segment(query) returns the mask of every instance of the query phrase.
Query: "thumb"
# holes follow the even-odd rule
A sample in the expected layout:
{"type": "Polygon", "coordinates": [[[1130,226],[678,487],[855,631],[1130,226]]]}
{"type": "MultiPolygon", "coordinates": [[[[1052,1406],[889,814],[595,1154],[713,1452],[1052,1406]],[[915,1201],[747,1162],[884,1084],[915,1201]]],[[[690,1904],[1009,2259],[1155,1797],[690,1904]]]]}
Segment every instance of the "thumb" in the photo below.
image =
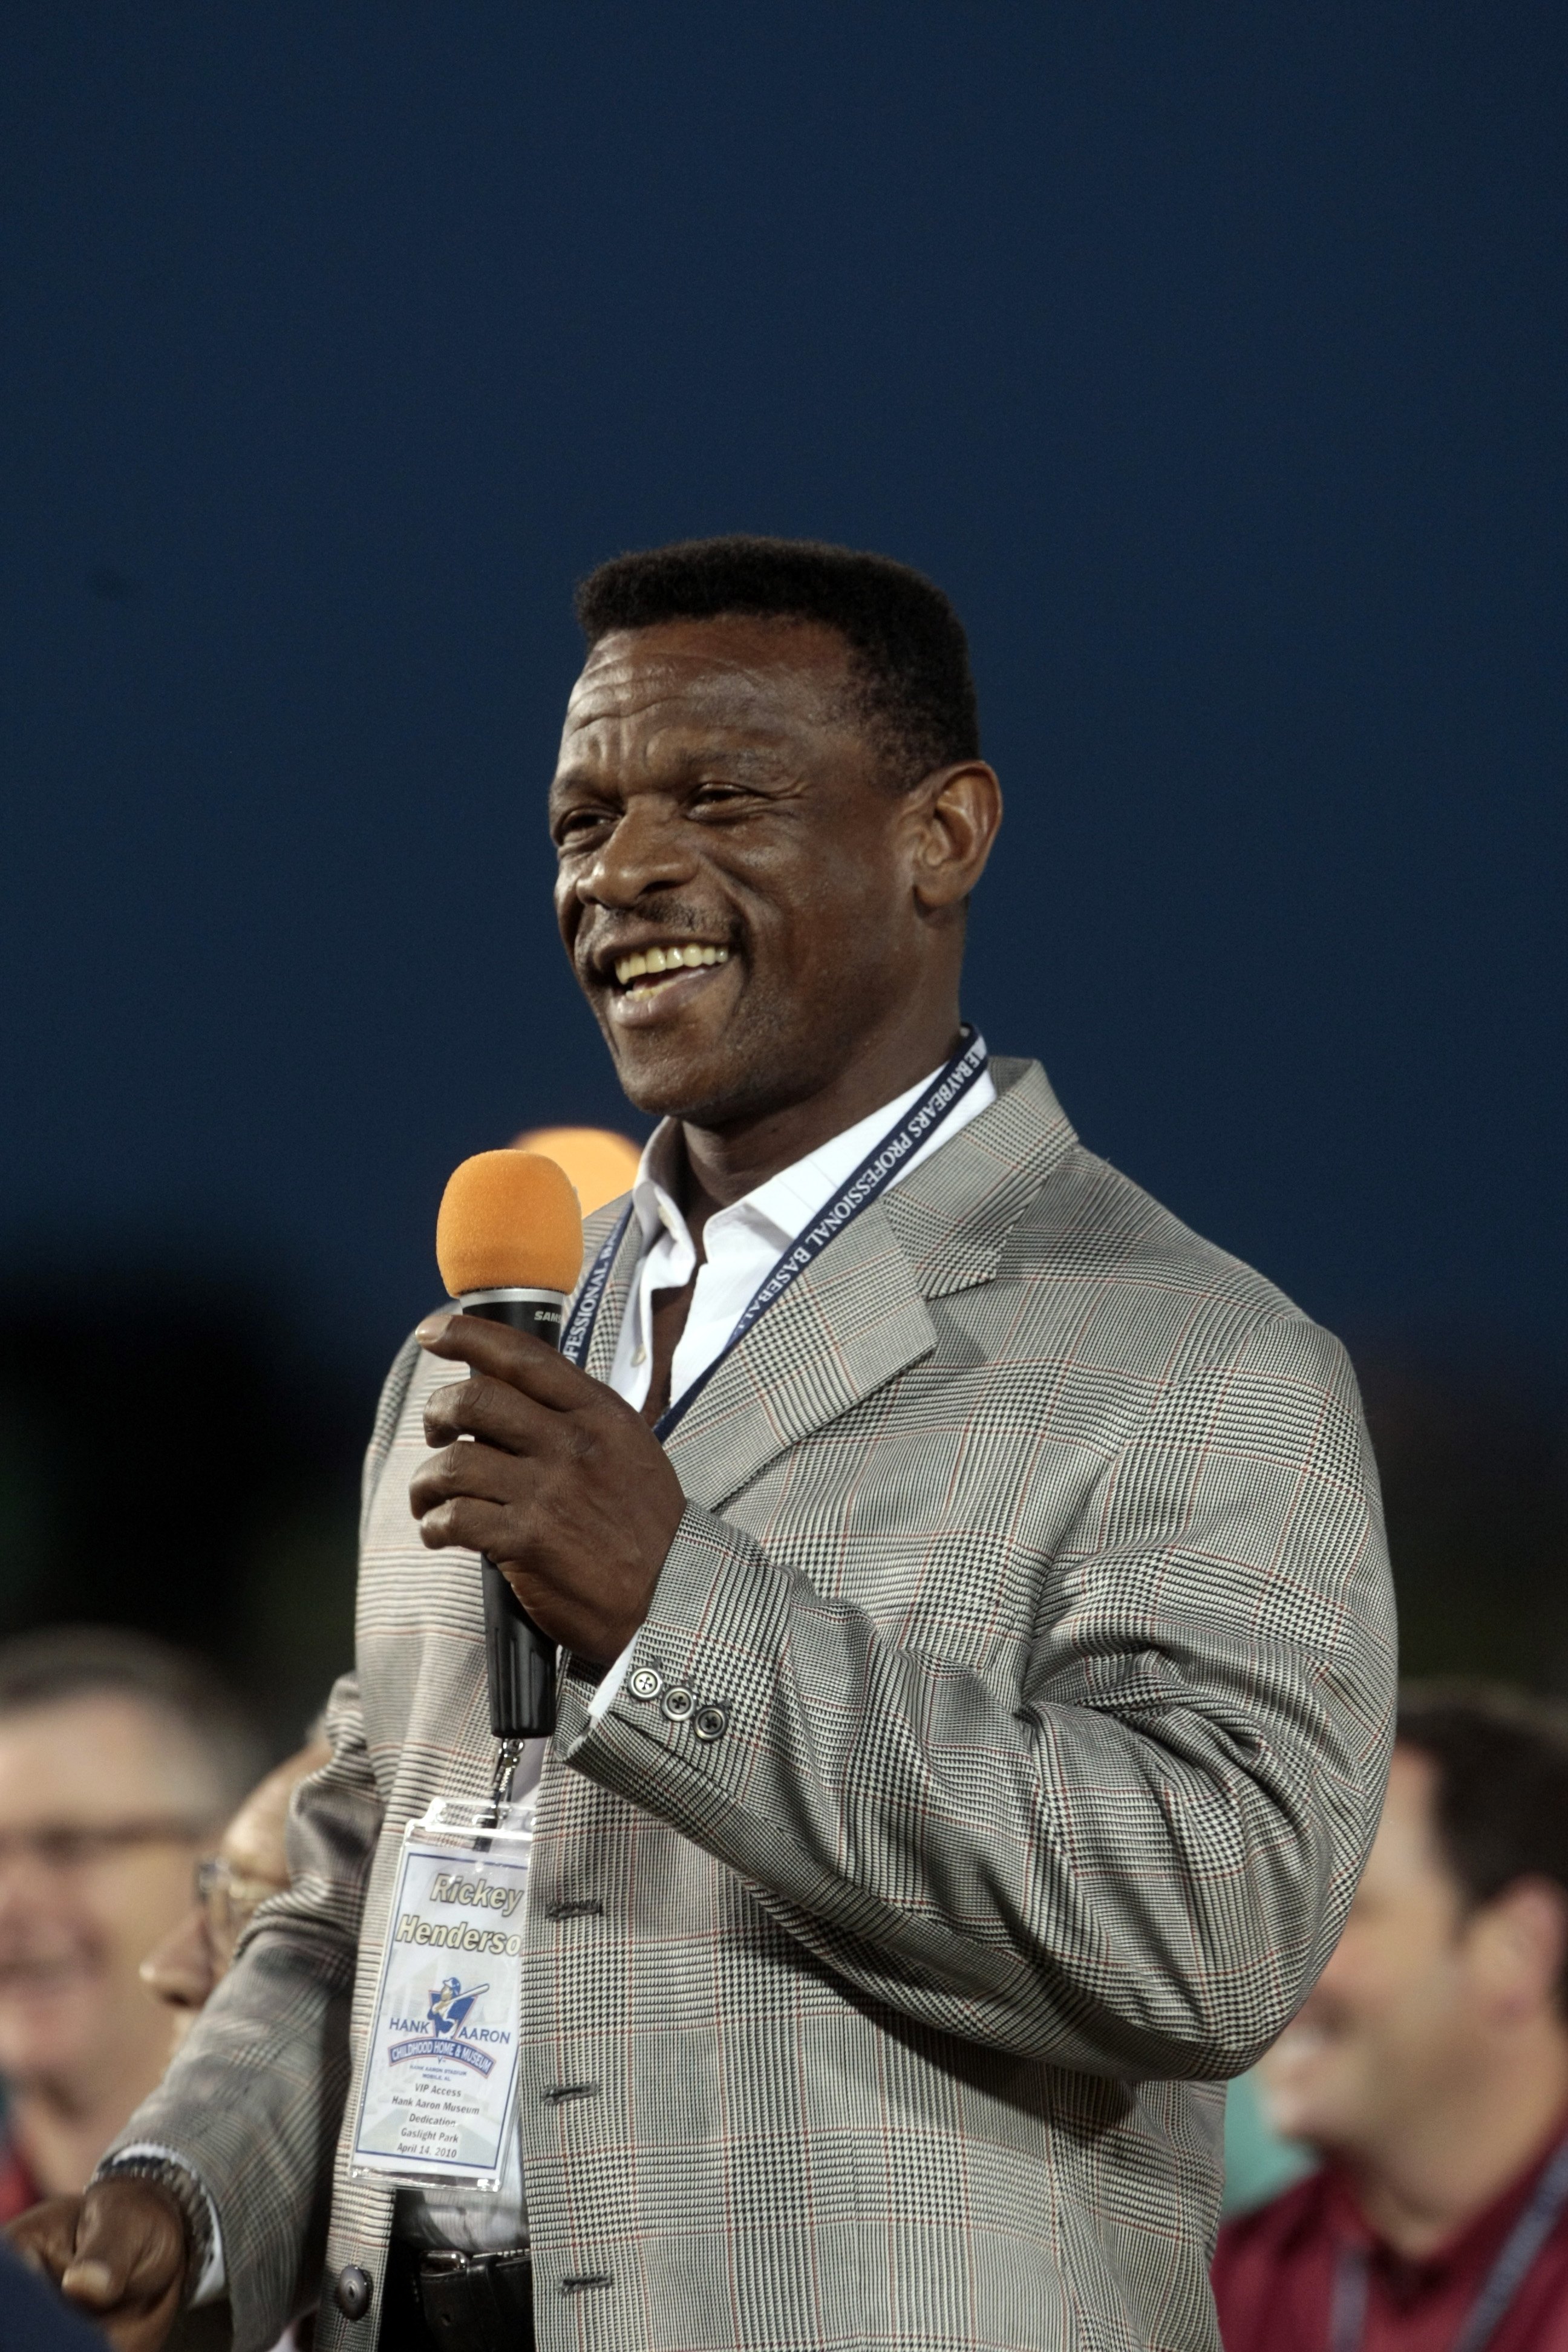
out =
{"type": "Polygon", "coordinates": [[[138,2245],[127,2246],[125,2231],[89,2192],[79,2213],[74,2246],[60,2278],[60,2288],[73,2298],[96,2308],[107,2308],[121,2300],[138,2245]]]}
{"type": "Polygon", "coordinates": [[[124,2266],[113,2260],[77,2253],[59,2280],[62,2290],[73,2299],[95,2308],[108,2309],[123,2299],[124,2266]]]}

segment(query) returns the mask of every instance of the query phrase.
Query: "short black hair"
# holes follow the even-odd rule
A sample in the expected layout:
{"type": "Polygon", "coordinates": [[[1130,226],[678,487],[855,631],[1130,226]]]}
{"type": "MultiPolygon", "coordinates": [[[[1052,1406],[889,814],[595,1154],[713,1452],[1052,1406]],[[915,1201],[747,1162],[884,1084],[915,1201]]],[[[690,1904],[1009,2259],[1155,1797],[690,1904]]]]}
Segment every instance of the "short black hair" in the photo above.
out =
{"type": "Polygon", "coordinates": [[[200,1761],[211,1791],[212,1818],[216,1823],[233,1811],[266,1767],[267,1754],[247,1711],[206,1660],[148,1634],[121,1627],[57,1626],[16,1636],[0,1643],[0,1720],[26,1711],[101,1696],[128,1697],[177,1730],[200,1761]]]}
{"type": "Polygon", "coordinates": [[[978,710],[964,629],[946,595],[921,573],[891,559],[825,543],[754,536],[726,536],[625,553],[601,565],[578,584],[575,612],[590,646],[611,631],[638,629],[668,622],[746,615],[817,623],[837,631],[851,648],[855,714],[878,740],[897,782],[910,786],[934,770],[980,756],[978,710]]]}
{"type": "Polygon", "coordinates": [[[1442,1853],[1470,1907],[1482,1906],[1524,1878],[1544,1878],[1568,1894],[1568,1710],[1507,1686],[1476,1682],[1450,1681],[1408,1685],[1402,1690],[1397,1720],[1397,1740],[1427,1758],[1436,1769],[1435,1816],[1442,1853]]]}

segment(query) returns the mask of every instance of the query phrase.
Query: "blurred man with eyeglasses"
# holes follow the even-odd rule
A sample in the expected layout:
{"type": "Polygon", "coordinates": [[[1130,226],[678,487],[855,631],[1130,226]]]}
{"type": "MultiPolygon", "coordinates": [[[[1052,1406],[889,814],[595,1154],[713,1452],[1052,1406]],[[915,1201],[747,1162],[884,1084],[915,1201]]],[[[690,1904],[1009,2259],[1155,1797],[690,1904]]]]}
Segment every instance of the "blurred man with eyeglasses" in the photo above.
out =
{"type": "Polygon", "coordinates": [[[80,2192],[107,2145],[159,2078],[170,2054],[167,2020],[147,1999],[139,1967],[187,1908],[193,1867],[254,1777],[261,1757],[250,1728],[206,1665],[149,1638],[117,1630],[59,1629],[0,1644],[0,2070],[7,2102],[0,2136],[0,2222],[8,2221],[44,2196],[80,2192]]]}
{"type": "Polygon", "coordinates": [[[196,1862],[193,1906],[142,1963],[141,1978],[149,1992],[174,2012],[175,2047],[232,1963],[240,1937],[264,1901],[289,1885],[285,1831],[289,1802],[298,1782],[330,1760],[331,1748],[319,1726],[311,1728],[304,1746],[271,1770],[246,1798],[224,1831],[215,1852],[196,1862]]]}

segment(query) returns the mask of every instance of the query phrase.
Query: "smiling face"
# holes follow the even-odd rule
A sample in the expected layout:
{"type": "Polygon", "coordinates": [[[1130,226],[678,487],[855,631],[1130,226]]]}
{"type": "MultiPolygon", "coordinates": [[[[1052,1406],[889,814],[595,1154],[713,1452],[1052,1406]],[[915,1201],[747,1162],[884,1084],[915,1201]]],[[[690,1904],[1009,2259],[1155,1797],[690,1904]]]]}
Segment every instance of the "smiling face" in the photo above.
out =
{"type": "Polygon", "coordinates": [[[811,1101],[858,1071],[900,1066],[884,1100],[949,1051],[955,1028],[964,893],[982,866],[995,815],[961,873],[926,784],[901,793],[888,778],[884,754],[855,712],[849,650],[836,632],[814,623],[731,617],[613,633],[595,645],[569,705],[550,809],[559,863],[556,904],[562,935],[633,1103],[719,1133],[811,1101]]]}
{"type": "Polygon", "coordinates": [[[150,2089],[164,2062],[164,2037],[140,1989],[138,1965],[149,1944],[164,1934],[184,1907],[203,1818],[213,1803],[209,1780],[177,1735],[136,1701],[106,1692],[19,1711],[0,1722],[0,2071],[17,2087],[40,2080],[81,2088],[118,2068],[133,2074],[140,2060],[150,2089]]]}

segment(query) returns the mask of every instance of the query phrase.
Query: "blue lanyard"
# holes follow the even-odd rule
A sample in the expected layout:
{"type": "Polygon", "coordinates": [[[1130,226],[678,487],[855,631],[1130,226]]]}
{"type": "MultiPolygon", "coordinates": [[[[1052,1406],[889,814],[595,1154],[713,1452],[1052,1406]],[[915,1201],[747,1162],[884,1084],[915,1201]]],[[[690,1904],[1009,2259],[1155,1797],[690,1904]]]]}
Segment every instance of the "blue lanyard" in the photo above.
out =
{"type": "MultiPolygon", "coordinates": [[[[914,1152],[922,1148],[988,1067],[988,1052],[979,1033],[966,1026],[959,1050],[893,1129],[884,1136],[832,1202],[786,1248],[743,1310],[721,1351],[656,1423],[656,1435],[667,1439],[722,1362],[769,1307],[796,1280],[837,1234],[886,1189],[914,1152]]],[[[630,1205],[602,1247],[584,1282],[562,1339],[561,1352],[580,1367],[584,1361],[612,1266],[635,1212],[630,1205]]]]}
{"type": "MultiPolygon", "coordinates": [[[[1452,2352],[1484,2352],[1568,2202],[1568,2142],[1564,2140],[1547,2165],[1528,2204],[1501,2249],[1452,2347],[1452,2352]]],[[[1367,2255],[1363,2250],[1342,2251],[1335,2266],[1331,2309],[1330,2352],[1359,2352],[1363,2339],[1369,2282],[1367,2255]]]]}

